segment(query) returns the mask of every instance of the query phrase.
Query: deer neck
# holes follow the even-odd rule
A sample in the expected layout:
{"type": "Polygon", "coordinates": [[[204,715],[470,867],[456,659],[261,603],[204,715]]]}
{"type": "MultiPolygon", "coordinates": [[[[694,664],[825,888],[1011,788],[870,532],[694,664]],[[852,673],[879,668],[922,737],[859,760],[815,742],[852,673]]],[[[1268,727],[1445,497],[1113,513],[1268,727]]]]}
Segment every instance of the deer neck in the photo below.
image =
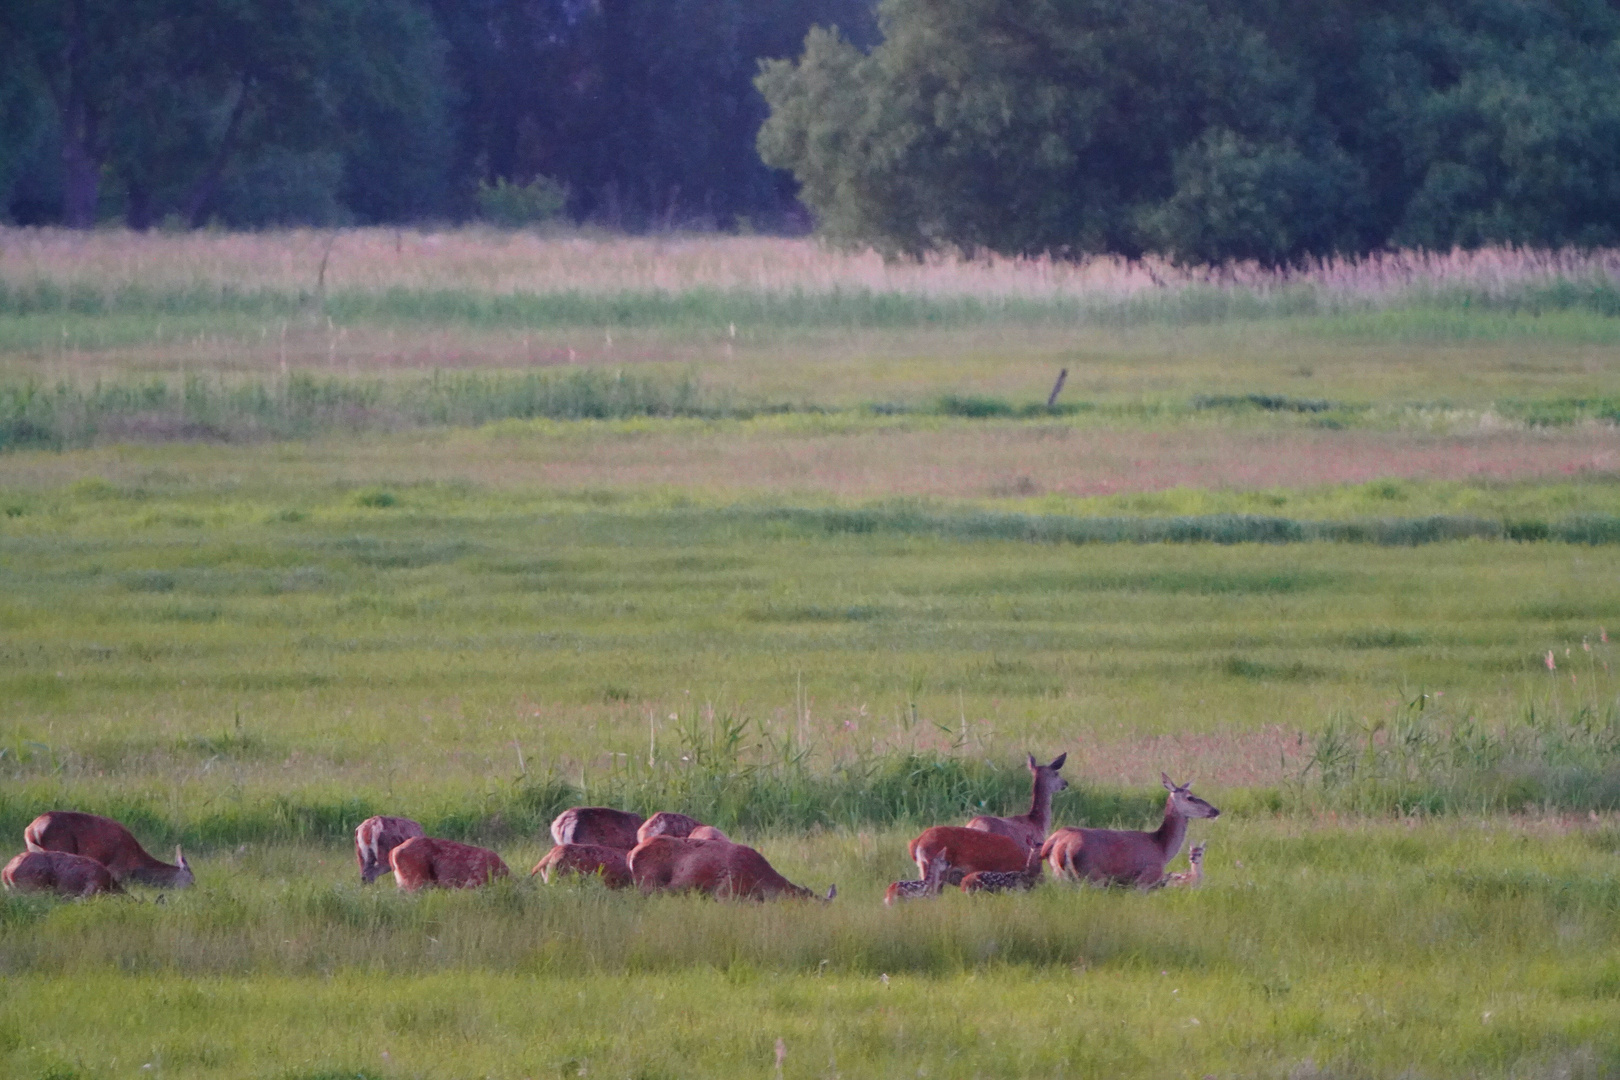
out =
{"type": "Polygon", "coordinates": [[[1185,838],[1188,821],[1186,817],[1176,812],[1173,801],[1166,803],[1163,823],[1152,835],[1163,856],[1163,861],[1167,863],[1178,854],[1185,838]]]}
{"type": "Polygon", "coordinates": [[[1037,772],[1033,780],[1031,806],[1026,818],[1044,837],[1049,830],[1054,782],[1054,778],[1037,772]]]}

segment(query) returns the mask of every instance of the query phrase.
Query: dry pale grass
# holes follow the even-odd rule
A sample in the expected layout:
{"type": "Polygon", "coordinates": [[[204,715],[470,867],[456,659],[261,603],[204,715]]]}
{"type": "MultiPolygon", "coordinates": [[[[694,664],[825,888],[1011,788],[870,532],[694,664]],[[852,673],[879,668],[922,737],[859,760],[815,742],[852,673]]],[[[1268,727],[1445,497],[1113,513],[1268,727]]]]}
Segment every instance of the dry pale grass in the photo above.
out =
{"type": "Polygon", "coordinates": [[[1299,269],[1273,272],[1253,265],[1181,269],[1157,260],[1024,258],[935,256],[920,262],[887,262],[871,251],[839,251],[813,239],[678,234],[644,237],[503,232],[479,228],[433,231],[390,229],[301,230],[240,233],[204,231],[181,233],[0,228],[0,284],[15,286],[44,282],[101,288],[314,291],[324,262],[327,290],[458,290],[493,294],[675,292],[699,289],[777,293],[855,291],[946,297],[1118,299],[1163,289],[1201,285],[1261,291],[1303,283],[1350,295],[1378,296],[1457,286],[1492,292],[1561,279],[1586,280],[1620,278],[1620,252],[1541,251],[1506,248],[1441,253],[1401,252],[1321,261],[1299,269]]]}
{"type": "Polygon", "coordinates": [[[1073,755],[1065,772],[1071,780],[1127,788],[1153,787],[1163,771],[1180,783],[1193,782],[1203,789],[1272,787],[1298,777],[1312,749],[1301,733],[1274,724],[1257,730],[1202,733],[1183,732],[1088,743],[1073,755]]]}

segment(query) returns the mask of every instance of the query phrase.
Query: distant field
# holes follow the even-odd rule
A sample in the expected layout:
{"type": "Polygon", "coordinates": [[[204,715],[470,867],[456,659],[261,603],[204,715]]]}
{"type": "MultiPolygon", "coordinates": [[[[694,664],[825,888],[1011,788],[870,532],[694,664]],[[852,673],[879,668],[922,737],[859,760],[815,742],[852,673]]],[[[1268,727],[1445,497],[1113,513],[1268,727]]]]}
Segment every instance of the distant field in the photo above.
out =
{"type": "Polygon", "coordinates": [[[0,832],[60,805],[114,813],[159,852],[185,842],[200,882],[189,894],[76,903],[0,897],[0,1072],[32,1080],[223,1076],[275,1080],[770,1076],[1600,1077],[1620,1073],[1614,919],[1620,896],[1620,443],[1620,302],[1612,254],[1399,255],[1284,274],[1042,260],[892,264],[803,241],[396,232],[146,235],[0,230],[0,832]],[[582,801],[689,811],[753,840],[795,881],[841,888],[834,905],[730,905],[517,882],[477,895],[408,897],[358,885],[346,837],[369,812],[410,813],[436,833],[496,846],[522,877],[558,809],[582,801]],[[1198,893],[1112,894],[1044,884],[1034,895],[881,908],[916,828],[1027,801],[1024,753],[1070,753],[1057,822],[1147,826],[1162,806],[1161,770],[1194,782],[1226,812],[1194,830],[1210,843],[1210,884],[1198,893]]]}

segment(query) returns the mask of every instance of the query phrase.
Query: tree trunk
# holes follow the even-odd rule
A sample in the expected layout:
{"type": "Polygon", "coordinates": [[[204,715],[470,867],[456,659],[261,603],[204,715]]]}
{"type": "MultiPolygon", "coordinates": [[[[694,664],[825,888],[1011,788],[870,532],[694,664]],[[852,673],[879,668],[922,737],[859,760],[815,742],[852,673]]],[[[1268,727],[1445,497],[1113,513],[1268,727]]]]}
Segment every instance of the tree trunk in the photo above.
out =
{"type": "Polygon", "coordinates": [[[81,101],[72,101],[62,111],[63,223],[70,228],[94,228],[97,218],[101,164],[96,146],[97,124],[93,112],[81,101]]]}
{"type": "Polygon", "coordinates": [[[188,192],[183,207],[184,216],[190,228],[200,228],[206,223],[205,215],[209,202],[216,192],[224,170],[230,159],[248,102],[249,84],[244,80],[233,106],[227,125],[215,154],[188,192]]]}

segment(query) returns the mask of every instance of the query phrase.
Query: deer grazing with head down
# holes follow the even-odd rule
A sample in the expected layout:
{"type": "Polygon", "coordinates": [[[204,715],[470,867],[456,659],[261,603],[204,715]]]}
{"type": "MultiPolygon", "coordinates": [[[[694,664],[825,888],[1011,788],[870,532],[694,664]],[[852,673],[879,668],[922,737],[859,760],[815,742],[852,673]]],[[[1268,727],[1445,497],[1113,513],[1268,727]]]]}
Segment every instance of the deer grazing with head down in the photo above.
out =
{"type": "Polygon", "coordinates": [[[1040,765],[1032,755],[1027,755],[1027,763],[1032,776],[1032,796],[1030,811],[1023,815],[1008,817],[982,815],[969,820],[967,828],[1006,836],[1033,850],[1041,847],[1050,829],[1052,796],[1067,788],[1069,783],[1058,774],[1066,759],[1065,753],[1059,755],[1048,764],[1040,765]]]}
{"type": "Polygon", "coordinates": [[[628,864],[635,884],[645,893],[660,891],[697,891],[717,898],[761,900],[779,897],[814,899],[830,901],[836,896],[836,886],[832,886],[824,898],[785,879],[752,847],[721,840],[698,840],[657,835],[638,845],[628,855],[628,864]]]}
{"type": "Polygon", "coordinates": [[[425,832],[420,824],[408,818],[393,816],[373,816],[362,822],[357,828],[355,834],[356,853],[363,884],[370,884],[378,877],[390,872],[389,854],[393,848],[409,839],[424,836],[425,832]]]}
{"type": "Polygon", "coordinates": [[[947,855],[943,852],[937,852],[932,859],[923,877],[917,880],[903,880],[892,882],[886,891],[884,899],[885,906],[892,906],[899,901],[939,896],[942,889],[947,868],[947,855]]]}
{"type": "Polygon", "coordinates": [[[950,826],[935,826],[926,830],[909,844],[908,853],[918,867],[920,875],[926,877],[930,864],[942,854],[947,862],[943,882],[953,885],[959,884],[965,875],[977,871],[1020,871],[1026,866],[1029,850],[1020,842],[1004,835],[964,827],[950,826]]]}
{"type": "Polygon", "coordinates": [[[977,871],[968,874],[962,879],[961,888],[964,893],[1018,891],[1026,891],[1034,888],[1041,880],[1043,864],[1039,848],[1030,851],[1025,868],[1020,871],[977,871]]]}
{"type": "Polygon", "coordinates": [[[605,807],[573,807],[562,812],[549,826],[555,844],[588,844],[612,847],[627,852],[639,843],[638,831],[643,822],[640,815],[605,807]]]}
{"type": "Polygon", "coordinates": [[[6,889],[19,892],[50,892],[69,897],[85,897],[100,893],[122,893],[122,889],[105,865],[89,857],[58,851],[28,851],[16,856],[0,870],[0,882],[6,889]]]}
{"type": "Polygon", "coordinates": [[[1056,877],[1099,884],[1135,885],[1140,888],[1152,888],[1163,879],[1166,865],[1178,854],[1185,837],[1189,819],[1213,819],[1220,814],[1215,807],[1190,792],[1190,784],[1177,786],[1163,773],[1160,779],[1169,793],[1161,826],[1153,831],[1062,828],[1053,833],[1041,848],[1041,857],[1048,861],[1056,877]]]}
{"type": "Polygon", "coordinates": [[[549,885],[553,875],[573,874],[581,876],[600,875],[603,884],[614,889],[628,887],[632,882],[625,851],[600,845],[563,844],[554,846],[536,865],[529,876],[539,875],[549,885]]]}
{"type": "Polygon", "coordinates": [[[413,893],[425,887],[474,888],[488,884],[492,879],[509,877],[509,869],[495,852],[479,847],[437,838],[414,837],[393,848],[388,857],[398,888],[413,893]]]}
{"type": "Polygon", "coordinates": [[[23,831],[28,851],[56,851],[85,856],[103,865],[119,884],[134,882],[155,887],[178,888],[189,886],[194,882],[194,875],[178,845],[176,849],[176,865],[167,864],[151,856],[125,827],[113,819],[76,811],[51,811],[37,817],[23,831]]]}

